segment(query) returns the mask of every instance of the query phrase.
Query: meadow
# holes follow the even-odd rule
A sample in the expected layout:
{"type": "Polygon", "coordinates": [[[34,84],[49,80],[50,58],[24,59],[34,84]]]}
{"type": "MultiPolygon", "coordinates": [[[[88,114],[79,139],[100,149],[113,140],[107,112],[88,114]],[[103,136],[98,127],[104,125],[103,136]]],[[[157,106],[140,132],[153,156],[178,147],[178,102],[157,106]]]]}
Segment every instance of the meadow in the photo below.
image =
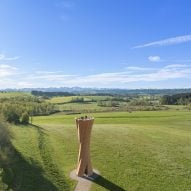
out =
{"type": "MultiPolygon", "coordinates": [[[[141,190],[145,191],[152,190],[178,190],[191,190],[191,123],[190,112],[186,111],[142,111],[140,112],[116,112],[92,113],[91,115],[95,117],[95,122],[92,133],[91,146],[91,154],[93,167],[100,171],[101,175],[95,182],[92,187],[92,191],[113,190],[111,191],[125,190],[134,191],[141,190]]],[[[34,117],[32,126],[15,126],[11,128],[14,135],[13,142],[17,152],[21,154],[23,160],[30,166],[36,165],[42,170],[38,173],[26,176],[21,183],[23,190],[42,190],[42,181],[46,190],[73,190],[76,184],[75,181],[70,180],[69,175],[72,170],[76,167],[78,148],[77,133],[73,119],[79,115],[65,115],[61,113],[55,115],[34,117]],[[36,180],[41,174],[47,180],[35,181],[30,180],[32,179],[36,180]],[[31,185],[25,184],[31,181],[31,185]],[[52,183],[52,189],[49,184],[52,183]]],[[[28,169],[21,169],[26,173],[28,169]]]]}
{"type": "Polygon", "coordinates": [[[88,113],[97,112],[110,111],[115,109],[117,108],[107,107],[109,106],[102,107],[98,105],[98,102],[101,101],[109,99],[113,99],[112,98],[111,96],[69,96],[65,97],[61,96],[56,96],[58,97],[54,97],[49,100],[47,100],[48,102],[56,105],[59,111],[67,113],[88,113]],[[80,100],[82,97],[83,101],[84,102],[79,102],[74,100],[79,98],[80,100]]]}
{"type": "MultiPolygon", "coordinates": [[[[31,97],[27,103],[35,101],[34,108],[39,105],[40,111],[39,116],[32,116],[31,124],[26,125],[22,124],[13,125],[9,124],[12,135],[11,153],[7,153],[7,163],[4,167],[0,169],[0,190],[19,191],[54,191],[63,190],[70,191],[74,190],[77,182],[70,179],[69,175],[72,170],[76,168],[78,152],[78,146],[77,133],[74,118],[83,115],[93,116],[95,119],[95,123],[93,127],[91,141],[91,156],[93,167],[102,174],[93,182],[91,190],[96,191],[108,190],[113,191],[146,191],[150,190],[155,191],[169,191],[173,190],[178,191],[184,191],[191,190],[191,113],[186,105],[161,105],[158,107],[160,97],[152,98],[151,101],[149,96],[132,97],[96,96],[72,96],[62,97],[58,96],[47,99],[31,97]],[[42,115],[42,107],[52,103],[58,109],[55,114],[42,115]],[[142,110],[158,109],[158,111],[144,111],[142,110]],[[117,101],[117,106],[110,104],[117,101]],[[100,101],[104,103],[99,104],[100,101]]],[[[4,104],[4,97],[11,99],[17,97],[16,101],[32,95],[29,93],[13,92],[15,93],[0,93],[1,102],[4,104]]]]}
{"type": "MultiPolygon", "coordinates": [[[[167,106],[161,105],[160,102],[161,96],[157,96],[139,95],[140,96],[133,95],[135,96],[129,95],[124,96],[118,95],[110,95],[112,96],[104,95],[90,95],[92,96],[85,95],[83,95],[78,96],[59,96],[53,97],[45,101],[47,101],[47,102],[55,105],[58,111],[66,113],[64,114],[79,113],[92,113],[120,111],[150,111],[163,110],[167,110],[170,108],[167,106]]],[[[185,106],[181,106],[181,110],[185,109],[185,106]]],[[[176,106],[174,104],[174,109],[172,105],[173,110],[175,110],[176,106]]],[[[178,109],[180,109],[180,106],[178,106],[178,109]]]]}

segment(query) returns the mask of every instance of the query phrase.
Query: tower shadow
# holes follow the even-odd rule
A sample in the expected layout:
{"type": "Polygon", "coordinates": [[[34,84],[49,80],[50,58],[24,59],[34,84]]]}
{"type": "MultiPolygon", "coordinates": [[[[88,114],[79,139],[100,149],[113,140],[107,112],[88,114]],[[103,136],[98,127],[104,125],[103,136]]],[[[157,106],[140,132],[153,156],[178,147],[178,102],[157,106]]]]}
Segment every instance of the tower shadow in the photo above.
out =
{"type": "Polygon", "coordinates": [[[92,175],[88,177],[84,177],[87,179],[104,188],[110,191],[128,191],[126,190],[121,187],[110,181],[104,177],[94,172],[93,175],[92,175]]]}

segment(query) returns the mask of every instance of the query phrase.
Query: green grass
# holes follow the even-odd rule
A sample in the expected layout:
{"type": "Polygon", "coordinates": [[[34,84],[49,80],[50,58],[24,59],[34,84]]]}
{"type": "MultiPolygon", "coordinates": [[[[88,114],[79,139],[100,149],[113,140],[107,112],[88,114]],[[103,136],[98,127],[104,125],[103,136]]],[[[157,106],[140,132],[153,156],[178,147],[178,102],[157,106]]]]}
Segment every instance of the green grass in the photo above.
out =
{"type": "Polygon", "coordinates": [[[98,106],[96,101],[100,100],[104,100],[108,98],[111,98],[111,95],[110,97],[108,96],[66,96],[68,97],[61,96],[57,96],[59,97],[54,97],[47,101],[49,102],[57,105],[59,111],[65,112],[78,113],[88,113],[97,112],[110,111],[115,108],[109,107],[104,107],[98,106]],[[73,98],[77,98],[76,97],[80,98],[82,97],[84,98],[84,102],[80,103],[73,103],[71,102],[73,98]]]}
{"type": "Polygon", "coordinates": [[[100,112],[107,111],[113,109],[110,107],[104,107],[98,106],[96,102],[86,102],[88,103],[84,102],[86,103],[71,103],[59,104],[58,106],[60,111],[70,111],[74,113],[85,113],[100,112]]]}
{"type": "MultiPolygon", "coordinates": [[[[67,160],[67,156],[65,157],[65,153],[61,152],[56,148],[58,143],[57,138],[54,133],[50,132],[47,127],[47,129],[43,129],[37,126],[13,126],[12,129],[14,135],[13,144],[15,147],[16,153],[22,154],[17,161],[13,165],[13,169],[15,176],[21,176],[27,172],[32,166],[37,166],[38,168],[31,169],[29,173],[28,177],[24,177],[21,183],[17,181],[17,184],[21,187],[23,191],[26,190],[40,190],[38,191],[45,190],[73,190],[75,183],[69,179],[68,174],[66,171],[70,165],[70,160],[67,160]],[[18,170],[15,170],[16,166],[22,166],[22,163],[26,164],[23,169],[23,172],[19,172],[18,170]],[[39,182],[40,181],[32,181],[43,177],[39,177],[41,174],[45,178],[39,182]],[[25,184],[31,180],[30,185],[25,184]],[[63,160],[65,163],[58,163],[63,160]],[[60,157],[61,153],[62,159],[60,157]],[[40,184],[43,182],[43,185],[40,184]],[[57,159],[60,158],[60,160],[57,159]]],[[[63,147],[60,145],[60,149],[63,147]]]]}
{"type": "MultiPolygon", "coordinates": [[[[190,120],[191,112],[185,111],[154,111],[150,112],[146,111],[137,111],[132,113],[126,112],[114,112],[92,113],[88,115],[93,116],[96,118],[96,124],[131,124],[150,125],[154,125],[152,124],[158,125],[162,127],[161,125],[168,125],[166,126],[175,125],[177,126],[177,123],[180,128],[183,128],[188,125],[190,125],[191,119],[190,120]],[[182,126],[179,125],[182,124],[182,126]]],[[[65,115],[61,113],[57,114],[48,116],[39,116],[34,118],[34,123],[42,124],[47,122],[47,120],[49,124],[73,124],[74,122],[74,118],[79,116],[80,118],[81,114],[71,115],[65,115]]]]}
{"type": "Polygon", "coordinates": [[[30,93],[26,92],[0,92],[0,98],[8,98],[20,96],[27,95],[32,95],[30,93]]]}
{"type": "Polygon", "coordinates": [[[57,104],[60,104],[69,102],[73,99],[71,98],[76,98],[76,97],[80,98],[83,97],[84,99],[84,101],[90,101],[94,100],[98,101],[101,100],[105,100],[107,98],[113,98],[110,96],[56,96],[58,97],[54,97],[49,100],[49,102],[57,104]]]}
{"type": "Polygon", "coordinates": [[[165,106],[169,108],[169,109],[174,111],[175,110],[179,110],[183,111],[184,110],[188,110],[187,107],[188,106],[182,105],[167,105],[165,106]]]}
{"type": "Polygon", "coordinates": [[[70,102],[71,101],[73,97],[76,97],[74,96],[56,96],[58,97],[54,97],[49,100],[49,102],[56,104],[60,104],[70,102]]]}
{"type": "MultiPolygon", "coordinates": [[[[134,191],[146,191],[150,190],[155,191],[159,191],[163,190],[168,191],[184,191],[191,190],[191,112],[181,111],[157,111],[153,112],[134,112],[130,113],[126,112],[95,113],[90,115],[95,116],[95,123],[92,131],[91,148],[91,155],[94,168],[100,171],[101,175],[93,185],[92,191],[112,190],[115,191],[121,190],[134,191]]],[[[54,114],[56,115],[34,117],[33,122],[36,126],[17,126],[12,128],[14,135],[13,143],[17,151],[21,154],[22,158],[30,167],[26,165],[27,169],[31,169],[34,163],[42,170],[39,170],[40,181],[36,181],[30,189],[25,185],[26,190],[42,190],[41,181],[46,186],[52,186],[52,190],[73,190],[76,183],[69,179],[69,174],[76,166],[78,151],[77,133],[73,118],[79,115],[70,115],[54,114]]],[[[33,168],[32,171],[36,172],[33,168]]]]}

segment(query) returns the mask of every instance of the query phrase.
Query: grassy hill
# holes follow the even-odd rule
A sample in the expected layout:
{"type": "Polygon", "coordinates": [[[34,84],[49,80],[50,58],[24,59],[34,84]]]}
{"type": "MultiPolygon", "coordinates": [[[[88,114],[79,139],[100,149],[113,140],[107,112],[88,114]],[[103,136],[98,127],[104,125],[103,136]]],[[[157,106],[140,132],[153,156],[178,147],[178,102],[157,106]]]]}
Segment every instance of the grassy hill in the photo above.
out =
{"type": "MultiPolygon", "coordinates": [[[[101,177],[93,184],[92,191],[113,190],[129,190],[133,191],[164,190],[191,190],[191,129],[191,125],[190,112],[176,111],[156,111],[154,112],[135,112],[131,113],[125,112],[96,113],[91,115],[95,117],[95,124],[92,131],[91,150],[91,154],[93,166],[101,172],[101,177]]],[[[12,130],[14,137],[12,141],[16,152],[17,156],[11,169],[5,173],[7,177],[6,182],[11,185],[11,177],[16,176],[18,189],[13,185],[14,190],[39,190],[73,190],[76,182],[69,179],[69,174],[76,166],[78,150],[78,145],[76,128],[74,122],[74,118],[78,115],[65,115],[59,114],[55,115],[34,117],[32,126],[13,126],[12,130]]]]}

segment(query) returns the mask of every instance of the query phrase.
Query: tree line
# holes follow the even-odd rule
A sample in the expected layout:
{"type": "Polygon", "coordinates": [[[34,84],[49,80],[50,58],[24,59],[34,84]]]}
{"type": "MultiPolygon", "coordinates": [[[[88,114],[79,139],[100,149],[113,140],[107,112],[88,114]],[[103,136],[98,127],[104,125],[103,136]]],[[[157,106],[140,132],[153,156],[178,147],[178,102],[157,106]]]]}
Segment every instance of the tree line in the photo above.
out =
{"type": "Polygon", "coordinates": [[[57,110],[53,104],[49,103],[42,99],[36,97],[34,96],[25,95],[21,96],[11,97],[6,97],[0,98],[0,113],[4,118],[7,121],[11,123],[15,123],[16,124],[21,123],[25,124],[29,123],[29,118],[33,116],[42,115],[48,115],[57,112],[57,110]]]}
{"type": "Polygon", "coordinates": [[[168,95],[164,95],[161,99],[161,103],[164,105],[187,105],[191,104],[191,93],[181,93],[183,94],[168,95]]]}
{"type": "Polygon", "coordinates": [[[35,96],[41,96],[45,98],[53,97],[58,96],[75,96],[76,94],[68,92],[50,92],[36,91],[31,91],[31,94],[35,96]]]}

